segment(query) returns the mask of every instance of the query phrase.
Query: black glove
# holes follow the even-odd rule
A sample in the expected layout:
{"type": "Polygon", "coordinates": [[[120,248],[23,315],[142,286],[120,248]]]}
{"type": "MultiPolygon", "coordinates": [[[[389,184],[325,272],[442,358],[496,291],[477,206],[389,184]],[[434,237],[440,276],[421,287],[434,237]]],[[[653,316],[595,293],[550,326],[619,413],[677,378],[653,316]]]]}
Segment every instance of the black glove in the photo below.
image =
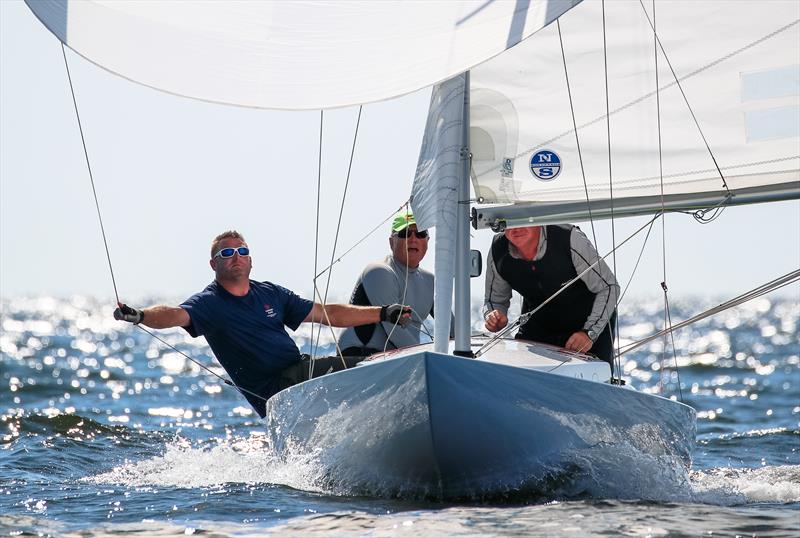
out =
{"type": "Polygon", "coordinates": [[[144,315],[143,311],[131,307],[124,304],[120,304],[113,314],[115,319],[137,324],[141,323],[143,321],[144,315]]]}
{"type": "Polygon", "coordinates": [[[410,307],[399,304],[394,304],[390,305],[385,305],[381,307],[380,316],[380,320],[392,323],[393,324],[397,324],[403,327],[410,321],[410,317],[412,310],[410,307]],[[409,314],[406,318],[405,314],[409,314]]]}

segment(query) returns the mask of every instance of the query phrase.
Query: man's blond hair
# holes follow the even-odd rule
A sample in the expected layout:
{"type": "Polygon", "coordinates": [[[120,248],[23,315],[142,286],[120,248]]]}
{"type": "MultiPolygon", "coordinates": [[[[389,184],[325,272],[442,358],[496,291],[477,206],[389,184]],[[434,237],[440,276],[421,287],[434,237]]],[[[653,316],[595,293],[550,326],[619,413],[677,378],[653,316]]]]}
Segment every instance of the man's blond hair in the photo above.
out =
{"type": "Polygon", "coordinates": [[[211,258],[217,253],[219,249],[219,245],[223,239],[229,238],[240,239],[243,243],[247,243],[243,235],[237,231],[233,230],[223,232],[214,238],[211,244],[211,258]]]}

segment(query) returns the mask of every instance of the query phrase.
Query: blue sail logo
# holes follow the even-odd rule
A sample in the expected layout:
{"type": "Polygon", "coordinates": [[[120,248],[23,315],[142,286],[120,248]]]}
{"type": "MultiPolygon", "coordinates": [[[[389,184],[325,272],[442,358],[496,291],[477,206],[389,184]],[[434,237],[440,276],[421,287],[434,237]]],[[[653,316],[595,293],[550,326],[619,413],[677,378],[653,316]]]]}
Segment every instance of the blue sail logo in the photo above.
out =
{"type": "Polygon", "coordinates": [[[549,150],[543,150],[536,153],[531,157],[530,164],[530,169],[532,173],[538,180],[548,182],[553,180],[560,174],[561,168],[561,160],[557,153],[549,150]]]}

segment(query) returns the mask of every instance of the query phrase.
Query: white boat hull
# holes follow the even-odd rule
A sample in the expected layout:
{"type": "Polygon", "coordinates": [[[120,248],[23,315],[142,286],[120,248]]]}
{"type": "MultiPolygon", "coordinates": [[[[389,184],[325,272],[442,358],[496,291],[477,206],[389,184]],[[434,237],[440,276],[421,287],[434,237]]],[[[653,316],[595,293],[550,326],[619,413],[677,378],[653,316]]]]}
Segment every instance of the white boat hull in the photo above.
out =
{"type": "MultiPolygon", "coordinates": [[[[589,469],[609,468],[607,460],[632,451],[666,464],[689,467],[695,431],[695,411],[683,404],[614,385],[529,369],[423,351],[324,376],[282,391],[267,402],[268,429],[274,449],[285,458],[312,458],[324,487],[340,493],[439,499],[488,498],[517,494],[547,494],[552,485],[589,469]]],[[[619,473],[628,473],[627,465],[618,465],[619,473]]],[[[600,479],[614,481],[622,477],[608,476],[600,479]]]]}

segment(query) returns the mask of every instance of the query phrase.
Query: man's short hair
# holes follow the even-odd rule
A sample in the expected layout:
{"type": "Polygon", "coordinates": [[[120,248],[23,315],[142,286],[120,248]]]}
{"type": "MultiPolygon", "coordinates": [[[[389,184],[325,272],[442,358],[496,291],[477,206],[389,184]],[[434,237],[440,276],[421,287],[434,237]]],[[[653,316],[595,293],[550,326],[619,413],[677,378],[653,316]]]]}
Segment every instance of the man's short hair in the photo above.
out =
{"type": "Polygon", "coordinates": [[[237,231],[233,230],[229,230],[222,233],[216,236],[213,240],[211,244],[211,255],[212,259],[219,249],[219,245],[223,239],[230,238],[240,239],[242,242],[247,243],[243,235],[237,231]]]}

